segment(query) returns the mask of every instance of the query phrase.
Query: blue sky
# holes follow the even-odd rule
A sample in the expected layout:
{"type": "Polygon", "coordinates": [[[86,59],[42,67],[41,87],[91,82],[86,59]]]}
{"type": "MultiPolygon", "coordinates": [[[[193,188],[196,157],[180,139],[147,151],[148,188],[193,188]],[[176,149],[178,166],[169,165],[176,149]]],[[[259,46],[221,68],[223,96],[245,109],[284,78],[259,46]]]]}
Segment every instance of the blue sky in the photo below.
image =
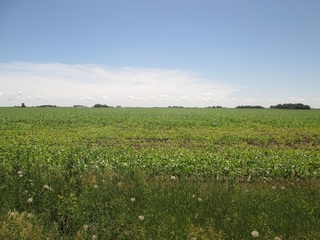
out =
{"type": "Polygon", "coordinates": [[[253,105],[268,106],[286,102],[301,102],[320,109],[320,1],[316,0],[161,0],[96,0],[92,1],[64,0],[49,1],[41,0],[0,0],[0,106],[9,106],[20,105],[22,101],[28,105],[54,104],[64,106],[79,104],[90,106],[96,103],[127,106],[159,106],[180,105],[191,107],[253,105]]]}

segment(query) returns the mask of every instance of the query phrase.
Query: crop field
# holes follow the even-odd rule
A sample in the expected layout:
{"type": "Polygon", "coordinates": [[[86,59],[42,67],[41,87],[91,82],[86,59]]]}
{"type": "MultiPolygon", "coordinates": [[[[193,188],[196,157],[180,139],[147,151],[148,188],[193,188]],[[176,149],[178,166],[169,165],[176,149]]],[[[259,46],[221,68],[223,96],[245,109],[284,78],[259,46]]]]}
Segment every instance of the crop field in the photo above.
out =
{"type": "Polygon", "coordinates": [[[0,108],[0,239],[215,239],[320,239],[320,110],[233,109],[127,108],[0,108]]]}

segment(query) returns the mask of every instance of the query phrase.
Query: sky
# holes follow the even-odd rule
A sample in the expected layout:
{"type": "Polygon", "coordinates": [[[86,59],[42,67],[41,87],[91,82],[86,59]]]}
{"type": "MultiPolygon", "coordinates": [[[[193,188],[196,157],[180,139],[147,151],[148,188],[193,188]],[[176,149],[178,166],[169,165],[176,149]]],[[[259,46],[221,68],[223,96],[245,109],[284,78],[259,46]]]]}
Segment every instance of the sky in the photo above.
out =
{"type": "Polygon", "coordinates": [[[23,103],[27,106],[50,105],[66,106],[79,105],[92,106],[97,103],[113,106],[134,107],[165,107],[169,106],[202,107],[214,106],[233,107],[240,105],[258,105],[266,107],[281,103],[301,103],[309,105],[313,108],[320,108],[320,0],[133,0],[27,0],[0,0],[0,106],[14,106],[23,103]]]}

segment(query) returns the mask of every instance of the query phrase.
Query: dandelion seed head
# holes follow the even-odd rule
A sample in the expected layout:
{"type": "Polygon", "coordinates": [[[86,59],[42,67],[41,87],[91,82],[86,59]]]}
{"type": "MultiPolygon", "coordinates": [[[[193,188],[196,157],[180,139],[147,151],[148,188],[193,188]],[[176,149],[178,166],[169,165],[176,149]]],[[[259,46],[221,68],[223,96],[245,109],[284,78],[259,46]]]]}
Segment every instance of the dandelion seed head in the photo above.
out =
{"type": "Polygon", "coordinates": [[[86,231],[87,231],[89,227],[86,223],[84,226],[83,224],[83,230],[86,231]]]}
{"type": "Polygon", "coordinates": [[[43,188],[45,190],[51,190],[51,187],[47,186],[49,185],[44,185],[43,188]]]}
{"type": "Polygon", "coordinates": [[[143,215],[141,215],[137,218],[139,218],[139,220],[143,221],[145,218],[143,215]]]}
{"type": "Polygon", "coordinates": [[[14,217],[18,215],[18,212],[14,211],[10,212],[9,215],[10,217],[14,217]]]}
{"type": "Polygon", "coordinates": [[[28,198],[27,200],[27,204],[28,202],[29,204],[33,202],[33,198],[28,198]]]}
{"type": "Polygon", "coordinates": [[[98,185],[95,184],[93,187],[96,189],[98,188],[98,185]]]}
{"type": "Polygon", "coordinates": [[[284,190],[286,188],[283,186],[282,185],[281,190],[284,190]]]}
{"type": "Polygon", "coordinates": [[[175,176],[171,176],[171,180],[174,180],[172,181],[176,180],[176,177],[175,176]]]}
{"type": "Polygon", "coordinates": [[[197,202],[202,202],[202,198],[199,197],[197,200],[199,201],[197,202]]]}
{"type": "Polygon", "coordinates": [[[17,173],[18,175],[22,175],[24,173],[22,171],[18,171],[17,173]]]}
{"type": "Polygon", "coordinates": [[[133,197],[131,198],[130,199],[131,202],[135,202],[137,200],[133,197]]]}
{"type": "Polygon", "coordinates": [[[96,235],[92,235],[92,240],[94,240],[98,239],[98,236],[96,235]]]}
{"type": "Polygon", "coordinates": [[[256,238],[256,237],[260,236],[259,235],[258,231],[255,230],[251,232],[252,237],[256,238]]]}
{"type": "Polygon", "coordinates": [[[271,189],[274,189],[272,190],[276,189],[276,186],[272,186],[271,189]]]}

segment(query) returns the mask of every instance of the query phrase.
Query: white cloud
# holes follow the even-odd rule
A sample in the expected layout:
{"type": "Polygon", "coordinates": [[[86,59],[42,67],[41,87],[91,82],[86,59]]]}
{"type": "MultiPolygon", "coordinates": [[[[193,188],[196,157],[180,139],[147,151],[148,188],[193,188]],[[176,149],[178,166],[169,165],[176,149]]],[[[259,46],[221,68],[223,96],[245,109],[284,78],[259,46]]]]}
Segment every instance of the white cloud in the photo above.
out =
{"type": "Polygon", "coordinates": [[[168,69],[123,68],[111,69],[97,65],[70,65],[57,63],[47,64],[23,63],[14,63],[0,64],[1,102],[1,106],[20,104],[21,101],[29,101],[28,105],[41,105],[44,101],[59,105],[69,105],[77,104],[80,99],[82,104],[88,104],[90,107],[95,101],[112,105],[135,106],[164,106],[173,105],[196,106],[208,106],[229,98],[236,92],[241,89],[239,86],[218,82],[202,78],[196,74],[180,70],[168,69]]]}

